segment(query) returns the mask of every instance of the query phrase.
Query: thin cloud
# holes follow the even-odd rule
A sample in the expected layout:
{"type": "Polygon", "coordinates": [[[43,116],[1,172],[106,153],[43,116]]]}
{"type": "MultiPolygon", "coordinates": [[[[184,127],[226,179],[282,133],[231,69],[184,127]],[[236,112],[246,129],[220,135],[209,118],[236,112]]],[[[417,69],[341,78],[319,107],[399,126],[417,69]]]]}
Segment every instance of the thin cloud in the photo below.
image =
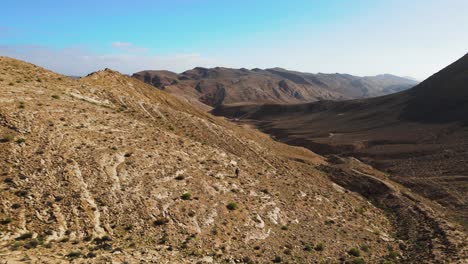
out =
{"type": "Polygon", "coordinates": [[[110,68],[126,74],[129,74],[143,70],[156,70],[161,69],[179,72],[199,66],[212,67],[216,65],[217,61],[211,58],[208,58],[196,53],[190,54],[154,55],[143,53],[133,52],[126,50],[122,52],[114,54],[104,54],[96,53],[80,47],[76,48],[54,49],[42,46],[6,45],[0,45],[0,55],[7,56],[27,61],[40,66],[62,74],[83,76],[91,72],[106,68],[110,68]]]}
{"type": "Polygon", "coordinates": [[[133,44],[129,42],[122,42],[116,41],[118,42],[113,42],[111,43],[112,47],[117,48],[128,48],[133,46],[133,44]]]}

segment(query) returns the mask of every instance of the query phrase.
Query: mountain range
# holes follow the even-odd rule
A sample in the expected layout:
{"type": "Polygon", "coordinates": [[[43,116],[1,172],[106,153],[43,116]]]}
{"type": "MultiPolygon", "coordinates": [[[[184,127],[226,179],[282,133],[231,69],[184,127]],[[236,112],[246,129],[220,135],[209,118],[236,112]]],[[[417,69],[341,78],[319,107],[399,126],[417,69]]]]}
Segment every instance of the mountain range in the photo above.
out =
{"type": "Polygon", "coordinates": [[[164,90],[193,102],[197,100],[210,107],[216,107],[221,105],[271,103],[281,103],[286,104],[310,102],[320,100],[340,100],[373,97],[401,91],[415,86],[418,82],[413,80],[388,74],[366,77],[359,77],[347,74],[313,74],[287,70],[279,68],[265,69],[234,69],[217,67],[209,69],[198,67],[180,74],[167,71],[144,71],[133,74],[133,77],[164,90]]]}

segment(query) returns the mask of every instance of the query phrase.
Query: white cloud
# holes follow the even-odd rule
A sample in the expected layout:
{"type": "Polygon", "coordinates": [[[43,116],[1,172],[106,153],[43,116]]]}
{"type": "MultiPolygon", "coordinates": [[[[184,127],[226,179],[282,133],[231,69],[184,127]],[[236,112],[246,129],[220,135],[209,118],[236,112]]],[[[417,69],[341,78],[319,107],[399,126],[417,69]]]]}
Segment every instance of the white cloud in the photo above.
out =
{"type": "Polygon", "coordinates": [[[216,66],[216,60],[208,58],[196,53],[192,54],[152,55],[142,49],[125,49],[120,52],[116,53],[101,54],[90,51],[84,48],[78,48],[52,49],[42,46],[0,45],[0,55],[7,56],[23,60],[51,70],[60,73],[68,75],[77,75],[81,76],[100,69],[109,68],[128,74],[144,70],[167,70],[179,72],[199,66],[210,67],[216,66]]]}
{"type": "Polygon", "coordinates": [[[113,42],[111,43],[112,47],[117,48],[127,48],[133,46],[133,44],[129,42],[113,42]]]}

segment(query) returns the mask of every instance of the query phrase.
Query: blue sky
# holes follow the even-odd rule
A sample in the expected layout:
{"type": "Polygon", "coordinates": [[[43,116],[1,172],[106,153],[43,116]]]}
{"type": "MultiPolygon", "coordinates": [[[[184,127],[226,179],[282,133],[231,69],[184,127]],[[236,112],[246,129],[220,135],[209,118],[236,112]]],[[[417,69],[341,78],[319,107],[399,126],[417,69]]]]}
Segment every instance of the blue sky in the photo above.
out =
{"type": "Polygon", "coordinates": [[[211,67],[215,66],[255,68],[282,67],[290,69],[311,72],[340,72],[358,75],[370,75],[389,73],[423,79],[468,52],[468,0],[414,0],[410,1],[396,0],[349,0],[290,0],[286,1],[246,0],[227,1],[213,0],[183,0],[161,1],[139,0],[130,1],[116,0],[89,1],[15,0],[2,3],[2,15],[0,19],[0,54],[26,60],[64,74],[82,75],[101,68],[108,67],[127,73],[145,69],[166,69],[179,72],[197,66],[211,67]]]}

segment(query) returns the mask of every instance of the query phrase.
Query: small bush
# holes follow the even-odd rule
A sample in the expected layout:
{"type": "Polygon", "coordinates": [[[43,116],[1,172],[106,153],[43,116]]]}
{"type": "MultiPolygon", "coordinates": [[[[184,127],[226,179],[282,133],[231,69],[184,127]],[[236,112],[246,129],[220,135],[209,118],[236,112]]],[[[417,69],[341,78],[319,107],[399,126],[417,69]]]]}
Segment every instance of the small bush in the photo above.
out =
{"type": "Polygon", "coordinates": [[[24,248],[29,249],[36,248],[39,244],[39,242],[35,239],[32,240],[28,242],[24,245],[24,248]]]}
{"type": "Polygon", "coordinates": [[[191,200],[191,196],[192,197],[190,193],[184,193],[181,197],[182,200],[191,200]]]}
{"type": "Polygon", "coordinates": [[[186,178],[182,175],[178,175],[180,176],[175,177],[175,181],[176,180],[180,181],[185,179],[186,178]]]}
{"type": "Polygon", "coordinates": [[[60,99],[60,96],[58,95],[52,95],[51,97],[54,99],[60,99]]]}
{"type": "Polygon", "coordinates": [[[274,256],[276,257],[272,260],[273,262],[274,263],[281,263],[282,262],[282,258],[279,256],[274,256]]]}
{"type": "Polygon", "coordinates": [[[0,224],[5,225],[6,225],[12,222],[12,219],[10,218],[7,218],[0,220],[0,224]]]}
{"type": "Polygon", "coordinates": [[[23,138],[18,138],[16,141],[17,144],[21,144],[25,142],[26,140],[23,138]]]}
{"type": "Polygon", "coordinates": [[[316,245],[314,249],[317,251],[323,251],[324,250],[324,246],[323,243],[320,243],[316,245]]]}
{"type": "Polygon", "coordinates": [[[304,246],[304,251],[308,251],[309,252],[313,250],[313,246],[308,244],[304,246]]]}
{"type": "Polygon", "coordinates": [[[7,85],[12,86],[15,84],[12,82],[11,82],[7,85]]]}
{"type": "Polygon", "coordinates": [[[22,246],[23,246],[23,243],[19,241],[14,242],[11,246],[11,249],[14,250],[16,250],[22,246]]]}
{"type": "Polygon", "coordinates": [[[160,218],[154,221],[154,225],[159,226],[167,224],[169,221],[168,219],[164,218],[160,218]]]}
{"type": "Polygon", "coordinates": [[[79,251],[73,251],[66,255],[67,258],[72,259],[80,258],[82,255],[83,254],[79,251]]]}
{"type": "Polygon", "coordinates": [[[281,230],[287,231],[285,230],[288,230],[288,226],[283,226],[282,225],[281,230]]]}
{"type": "Polygon", "coordinates": [[[364,244],[360,246],[360,249],[365,252],[368,253],[369,251],[369,247],[366,245],[364,244]]]}
{"type": "Polygon", "coordinates": [[[16,191],[15,194],[16,196],[20,197],[24,197],[29,193],[25,190],[18,190],[20,191],[16,191]]]}
{"type": "Polygon", "coordinates": [[[392,251],[389,252],[386,258],[392,260],[396,260],[398,257],[399,256],[398,253],[397,253],[392,250],[392,251]]]}
{"type": "Polygon", "coordinates": [[[14,137],[11,135],[7,135],[3,136],[0,140],[0,142],[4,143],[12,141],[14,137]]]}
{"type": "Polygon", "coordinates": [[[28,232],[26,233],[24,233],[19,236],[20,237],[15,238],[15,240],[20,241],[20,240],[24,240],[32,238],[32,233],[28,232]]]}
{"type": "Polygon", "coordinates": [[[233,202],[231,202],[226,206],[228,210],[232,211],[237,209],[238,207],[237,203],[233,202]]]}
{"type": "Polygon", "coordinates": [[[356,258],[352,260],[352,264],[365,264],[365,263],[364,259],[360,258],[356,258]]]}
{"type": "Polygon", "coordinates": [[[359,250],[360,249],[355,248],[351,248],[348,252],[348,254],[350,254],[352,256],[359,257],[361,254],[359,250]]]}
{"type": "Polygon", "coordinates": [[[95,258],[96,256],[97,255],[93,252],[89,252],[86,256],[86,258],[95,258]]]}

